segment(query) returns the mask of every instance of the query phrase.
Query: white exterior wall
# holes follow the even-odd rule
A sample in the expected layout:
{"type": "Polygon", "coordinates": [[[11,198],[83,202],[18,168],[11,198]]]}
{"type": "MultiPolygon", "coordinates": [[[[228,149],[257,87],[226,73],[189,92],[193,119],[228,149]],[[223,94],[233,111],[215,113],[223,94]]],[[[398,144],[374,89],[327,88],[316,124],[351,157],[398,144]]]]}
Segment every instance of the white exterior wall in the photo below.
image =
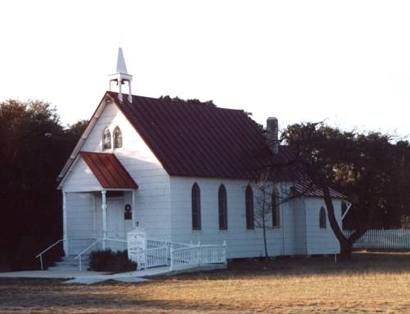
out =
{"type": "Polygon", "coordinates": [[[68,209],[67,212],[67,232],[69,253],[70,255],[77,254],[87,246],[93,242],[95,232],[94,219],[94,206],[95,206],[93,193],[66,193],[66,201],[68,209]]]}
{"type": "MultiPolygon", "coordinates": [[[[290,201],[282,204],[281,207],[281,214],[280,223],[282,231],[283,241],[283,246],[282,255],[295,255],[295,214],[294,202],[290,201]]],[[[283,191],[287,196],[287,190],[283,191]]]]}
{"type": "MultiPolygon", "coordinates": [[[[168,174],[140,136],[115,104],[107,104],[80,151],[102,152],[102,138],[103,130],[108,127],[112,135],[115,127],[119,126],[122,132],[123,148],[112,150],[104,150],[104,152],[111,152],[115,154],[139,187],[135,192],[133,208],[133,221],[131,228],[138,223],[147,233],[148,237],[166,239],[170,237],[170,182],[168,174]]],[[[98,182],[83,160],[79,158],[78,162],[72,167],[71,171],[64,180],[63,191],[98,191],[102,189],[98,182]]],[[[95,211],[95,216],[97,228],[95,234],[101,235],[100,225],[101,217],[101,202],[97,196],[95,211]]],[[[66,203],[67,213],[72,216],[77,214],[73,211],[81,205],[73,205],[75,201],[71,196],[66,203]]],[[[77,220],[70,220],[67,225],[68,231],[76,229],[77,220]]],[[[91,203],[83,203],[82,211],[88,211],[91,203]]],[[[126,202],[131,204],[131,194],[126,194],[126,202]]],[[[87,219],[88,228],[92,229],[95,224],[87,219]]]]}
{"type": "MultiPolygon", "coordinates": [[[[338,241],[334,234],[332,229],[328,220],[327,211],[326,212],[326,228],[322,230],[319,226],[319,213],[322,206],[326,209],[323,199],[317,198],[305,198],[306,218],[307,251],[307,255],[324,254],[336,254],[340,252],[340,246],[338,241]]],[[[338,222],[341,226],[341,200],[334,200],[333,202],[335,210],[335,215],[338,222]]]]}
{"type": "Polygon", "coordinates": [[[64,183],[63,191],[68,192],[80,192],[97,191],[102,189],[101,186],[91,171],[82,158],[79,158],[73,166],[71,171],[67,174],[67,178],[64,183]]]}
{"type": "MultiPolygon", "coordinates": [[[[227,241],[227,254],[228,258],[240,258],[264,256],[264,251],[262,229],[255,226],[255,230],[246,230],[246,224],[245,201],[245,190],[249,181],[237,180],[215,179],[171,177],[171,209],[172,241],[182,242],[220,243],[227,241]],[[199,185],[201,194],[201,230],[192,230],[191,197],[192,187],[195,182],[199,185]],[[227,191],[228,230],[219,230],[218,205],[218,191],[220,184],[224,184],[227,191]]],[[[283,255],[284,248],[282,227],[273,229],[271,227],[271,221],[268,216],[267,221],[268,226],[267,231],[268,252],[270,256],[283,255]]],[[[254,188],[254,205],[256,213],[257,202],[256,197],[257,189],[254,188]]],[[[289,243],[289,251],[294,244],[289,243]]],[[[281,211],[281,216],[288,218],[281,211]]]]}
{"type": "Polygon", "coordinates": [[[306,255],[307,253],[306,223],[306,219],[305,198],[301,197],[291,201],[291,206],[293,207],[294,219],[295,240],[294,253],[296,255],[306,255]]]}
{"type": "MultiPolygon", "coordinates": [[[[172,241],[181,242],[221,243],[226,240],[228,258],[243,258],[264,256],[264,251],[262,229],[255,224],[255,230],[246,230],[245,201],[245,191],[248,181],[235,180],[171,177],[171,207],[172,241]],[[192,186],[196,182],[200,188],[201,194],[201,230],[192,230],[191,198],[192,186]],[[218,211],[218,191],[220,184],[224,184],[227,191],[228,217],[228,230],[219,230],[218,211]]],[[[298,198],[280,205],[280,227],[272,229],[270,213],[266,218],[267,224],[267,232],[268,252],[270,256],[288,255],[325,254],[333,254],[339,252],[339,245],[328,222],[326,229],[319,229],[319,211],[324,201],[317,198],[298,198]]],[[[336,218],[340,221],[341,216],[339,199],[335,201],[336,218]]],[[[257,188],[253,187],[255,214],[257,216],[257,188]]],[[[288,184],[282,184],[280,193],[287,193],[288,184]]]]}

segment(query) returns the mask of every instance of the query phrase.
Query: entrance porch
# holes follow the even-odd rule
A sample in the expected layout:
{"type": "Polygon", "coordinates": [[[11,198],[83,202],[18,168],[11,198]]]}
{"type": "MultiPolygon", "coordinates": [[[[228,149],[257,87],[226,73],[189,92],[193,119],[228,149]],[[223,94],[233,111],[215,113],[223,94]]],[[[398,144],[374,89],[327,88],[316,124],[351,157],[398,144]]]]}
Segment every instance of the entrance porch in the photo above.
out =
{"type": "Polygon", "coordinates": [[[135,194],[138,186],[114,153],[85,152],[81,151],[74,162],[65,182],[60,183],[63,194],[63,239],[65,256],[78,255],[90,250],[103,249],[124,250],[125,246],[126,233],[132,229],[135,216],[135,194]]]}
{"type": "Polygon", "coordinates": [[[66,256],[85,253],[89,254],[93,250],[109,249],[116,250],[126,250],[126,238],[127,232],[131,231],[134,227],[134,222],[135,212],[134,208],[135,190],[123,189],[110,190],[102,189],[101,191],[79,192],[63,192],[63,229],[64,251],[66,256]]]}

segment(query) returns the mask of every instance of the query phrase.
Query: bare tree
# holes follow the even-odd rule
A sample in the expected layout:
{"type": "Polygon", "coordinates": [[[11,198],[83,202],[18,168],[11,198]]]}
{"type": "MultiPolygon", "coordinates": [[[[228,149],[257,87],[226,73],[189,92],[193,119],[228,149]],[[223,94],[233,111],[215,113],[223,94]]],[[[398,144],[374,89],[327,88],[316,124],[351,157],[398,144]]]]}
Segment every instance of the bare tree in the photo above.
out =
{"type": "Polygon", "coordinates": [[[268,170],[253,183],[256,189],[256,200],[255,215],[254,219],[256,228],[262,229],[264,250],[264,257],[268,258],[269,256],[267,240],[267,231],[276,228],[283,228],[282,219],[283,212],[281,211],[282,205],[288,202],[299,195],[294,192],[294,187],[292,186],[288,189],[283,189],[279,183],[271,179],[271,171],[268,170]]]}
{"type": "Polygon", "coordinates": [[[260,180],[255,183],[256,189],[256,202],[255,215],[254,219],[256,228],[262,228],[263,238],[264,252],[265,258],[269,257],[267,242],[267,228],[272,228],[272,225],[268,225],[267,221],[272,215],[272,192],[274,188],[273,183],[265,180],[260,180]]]}

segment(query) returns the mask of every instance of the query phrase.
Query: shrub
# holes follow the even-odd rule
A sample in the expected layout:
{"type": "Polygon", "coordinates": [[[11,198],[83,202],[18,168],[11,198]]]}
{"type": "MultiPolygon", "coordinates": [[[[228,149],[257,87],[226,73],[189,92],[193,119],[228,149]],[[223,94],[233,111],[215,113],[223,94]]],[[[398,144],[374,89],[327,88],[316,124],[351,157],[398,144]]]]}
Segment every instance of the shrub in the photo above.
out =
{"type": "Polygon", "coordinates": [[[95,251],[90,254],[90,262],[89,266],[90,270],[97,271],[120,272],[135,271],[137,268],[137,263],[132,261],[128,259],[127,251],[118,251],[114,252],[109,249],[107,250],[95,251]]]}

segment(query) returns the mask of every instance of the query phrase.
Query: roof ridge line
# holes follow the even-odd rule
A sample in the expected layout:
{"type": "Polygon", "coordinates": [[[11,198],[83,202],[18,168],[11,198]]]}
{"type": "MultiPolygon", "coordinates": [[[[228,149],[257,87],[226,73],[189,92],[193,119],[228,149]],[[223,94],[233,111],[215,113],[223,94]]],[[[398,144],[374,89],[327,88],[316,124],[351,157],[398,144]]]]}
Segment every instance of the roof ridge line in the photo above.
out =
{"type": "MultiPolygon", "coordinates": [[[[214,104],[214,106],[209,106],[208,108],[212,110],[217,109],[217,110],[221,110],[234,111],[241,112],[247,115],[245,110],[241,109],[237,109],[231,108],[220,107],[214,104]]],[[[155,97],[147,96],[132,94],[133,99],[135,97],[143,98],[152,100],[161,101],[167,101],[169,100],[162,99],[159,97],[155,97]]],[[[176,102],[180,102],[181,104],[196,105],[189,101],[192,99],[183,99],[179,98],[178,100],[173,100],[176,102]]],[[[198,106],[199,105],[207,105],[207,101],[204,101],[198,100],[199,102],[198,106]]],[[[107,93],[118,95],[120,93],[112,91],[107,91],[107,93]]],[[[112,97],[115,99],[113,99],[117,104],[121,104],[122,103],[117,103],[117,97],[112,97]]],[[[173,101],[172,97],[170,101],[173,101]]]]}

